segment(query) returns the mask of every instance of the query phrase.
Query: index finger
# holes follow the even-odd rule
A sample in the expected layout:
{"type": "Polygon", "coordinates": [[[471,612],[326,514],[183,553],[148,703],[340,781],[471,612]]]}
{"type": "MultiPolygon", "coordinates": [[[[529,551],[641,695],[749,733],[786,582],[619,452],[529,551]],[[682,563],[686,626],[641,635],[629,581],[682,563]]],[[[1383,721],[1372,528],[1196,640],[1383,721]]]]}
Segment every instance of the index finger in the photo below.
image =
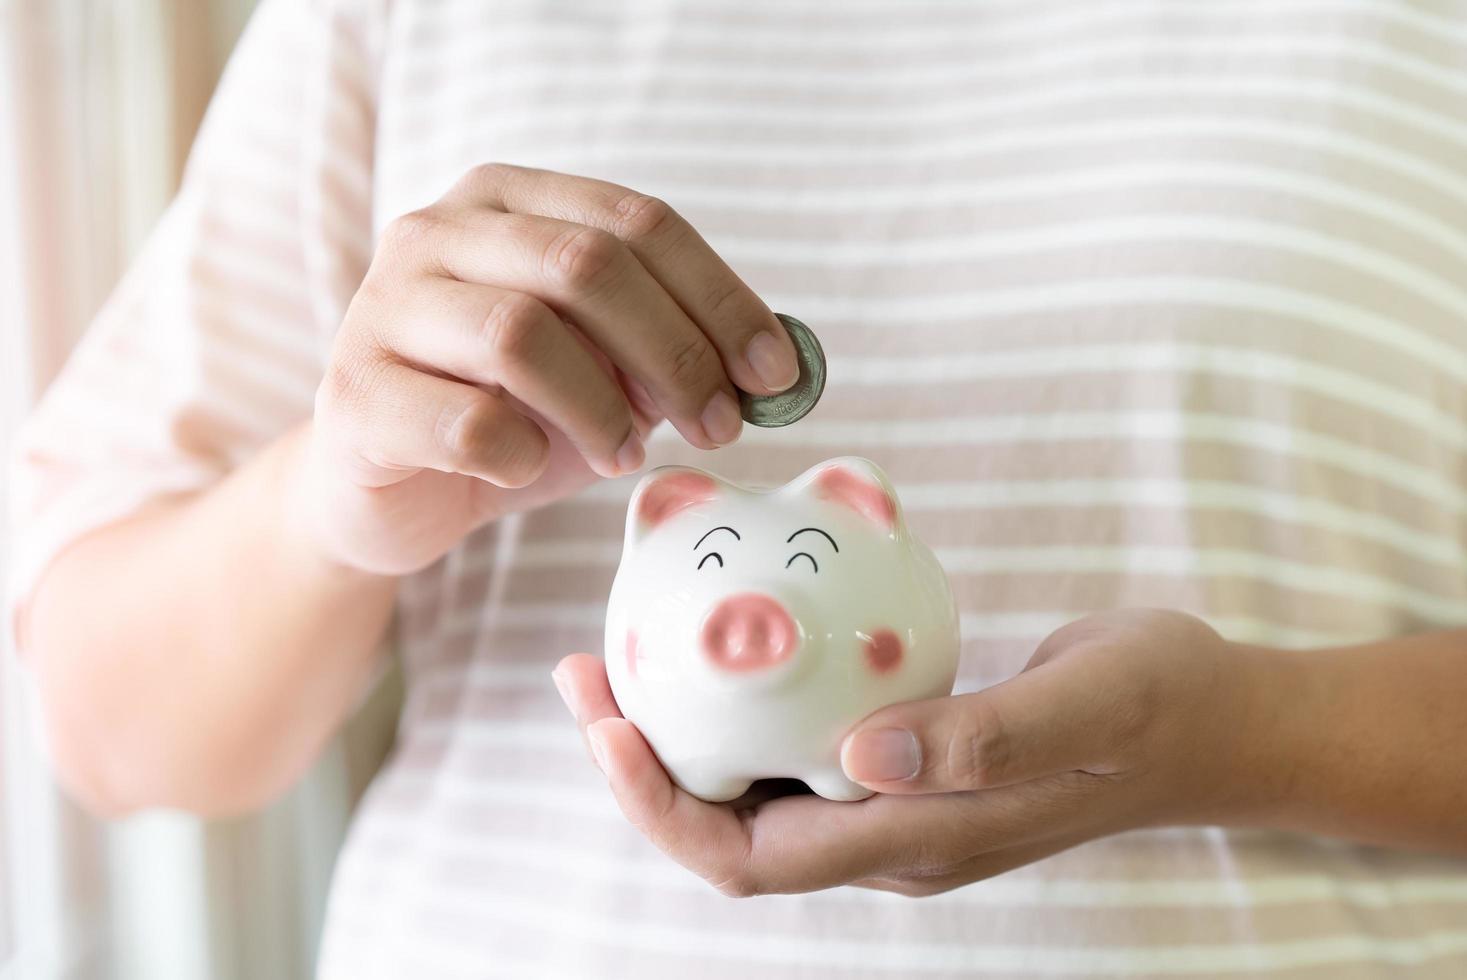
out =
{"type": "Polygon", "coordinates": [[[609,182],[538,169],[494,164],[472,170],[460,189],[481,204],[516,213],[535,214],[599,228],[618,237],[714,345],[730,378],[738,387],[752,394],[769,394],[785,390],[798,379],[798,362],[792,341],[770,309],[683,217],[661,199],[609,182]]]}

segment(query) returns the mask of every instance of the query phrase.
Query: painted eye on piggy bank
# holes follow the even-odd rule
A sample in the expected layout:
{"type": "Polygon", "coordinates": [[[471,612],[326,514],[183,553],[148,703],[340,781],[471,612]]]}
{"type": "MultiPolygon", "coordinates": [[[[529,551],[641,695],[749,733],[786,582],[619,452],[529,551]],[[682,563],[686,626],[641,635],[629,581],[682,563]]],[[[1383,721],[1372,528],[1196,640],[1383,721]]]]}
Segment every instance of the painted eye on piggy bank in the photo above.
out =
{"type": "Polygon", "coordinates": [[[779,489],[745,488],[691,467],[661,467],[639,481],[630,501],[622,559],[609,597],[605,638],[606,669],[621,712],[636,724],[676,783],[696,796],[713,802],[736,799],[758,778],[802,779],[814,792],[833,800],[860,800],[871,792],[845,778],[839,763],[839,744],[854,722],[887,704],[951,694],[959,652],[958,620],[947,580],[931,551],[908,531],[893,487],[879,468],[865,458],[843,457],[819,463],[779,489]]]}

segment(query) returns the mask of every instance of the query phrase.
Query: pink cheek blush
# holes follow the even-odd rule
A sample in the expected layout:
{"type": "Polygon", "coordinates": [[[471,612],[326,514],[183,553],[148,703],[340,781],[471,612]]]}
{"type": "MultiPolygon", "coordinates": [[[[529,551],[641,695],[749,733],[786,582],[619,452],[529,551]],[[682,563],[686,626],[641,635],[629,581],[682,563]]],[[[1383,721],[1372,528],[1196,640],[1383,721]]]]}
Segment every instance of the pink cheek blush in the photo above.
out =
{"type": "Polygon", "coordinates": [[[633,630],[629,630],[626,635],[625,652],[625,660],[628,676],[636,677],[639,655],[637,633],[633,630]]]}
{"type": "Polygon", "coordinates": [[[813,483],[817,497],[846,506],[868,520],[890,530],[895,524],[896,512],[894,503],[880,486],[866,480],[847,469],[837,466],[825,470],[818,475],[813,483]]]}
{"type": "Polygon", "coordinates": [[[657,480],[648,486],[642,494],[638,504],[638,519],[647,527],[655,527],[685,509],[712,500],[716,494],[716,485],[712,477],[699,473],[676,473],[657,480]]]}
{"type": "Polygon", "coordinates": [[[866,663],[874,673],[882,675],[894,672],[901,664],[904,654],[903,645],[900,638],[893,630],[884,628],[872,632],[865,642],[865,655],[866,663]]]}

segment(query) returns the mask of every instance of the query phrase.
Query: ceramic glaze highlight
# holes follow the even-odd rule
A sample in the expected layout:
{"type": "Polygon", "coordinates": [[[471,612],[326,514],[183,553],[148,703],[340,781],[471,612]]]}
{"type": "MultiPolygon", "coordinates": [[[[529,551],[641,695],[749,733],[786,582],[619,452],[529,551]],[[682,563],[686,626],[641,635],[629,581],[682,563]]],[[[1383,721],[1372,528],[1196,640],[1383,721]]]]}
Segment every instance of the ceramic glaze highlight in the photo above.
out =
{"type": "Polygon", "coordinates": [[[855,456],[821,462],[778,490],[746,489],[691,467],[660,467],[640,480],[629,506],[622,560],[609,599],[605,638],[607,674],[622,714],[635,723],[679,786],[707,801],[727,801],[742,795],[754,779],[792,776],[830,800],[857,800],[872,794],[844,777],[838,758],[841,739],[856,721],[890,703],[947,695],[952,691],[959,651],[957,615],[945,575],[930,550],[909,533],[890,483],[876,465],[855,456]]]}

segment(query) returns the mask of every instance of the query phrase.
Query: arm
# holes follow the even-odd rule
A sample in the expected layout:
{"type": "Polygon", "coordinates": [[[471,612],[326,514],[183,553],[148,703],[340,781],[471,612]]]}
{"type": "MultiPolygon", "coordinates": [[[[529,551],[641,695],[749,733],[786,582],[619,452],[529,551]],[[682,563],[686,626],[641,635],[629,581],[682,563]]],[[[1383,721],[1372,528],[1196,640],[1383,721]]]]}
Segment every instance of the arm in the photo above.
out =
{"type": "Polygon", "coordinates": [[[501,165],[475,168],[437,203],[391,224],[337,332],[310,419],[213,487],[88,536],[55,561],[35,593],[26,640],[38,668],[63,776],[80,796],[112,811],[165,803],[218,814],[259,805],[294,780],[359,693],[391,607],[394,577],[430,566],[478,526],[641,467],[648,430],[663,416],[702,449],[734,441],[742,427],[732,385],[764,394],[784,389],[798,377],[793,345],[776,318],[678,215],[660,202],[601,181],[501,165]],[[749,357],[773,343],[772,357],[749,357]]]}
{"type": "Polygon", "coordinates": [[[1343,649],[1312,651],[1255,651],[1259,686],[1269,693],[1266,743],[1258,748],[1270,775],[1266,789],[1243,815],[1250,823],[1348,838],[1365,843],[1467,853],[1467,630],[1423,634],[1343,649]]]}
{"type": "Polygon", "coordinates": [[[214,814],[250,809],[268,801],[296,779],[350,709],[372,675],[374,652],[388,622],[396,581],[329,561],[311,548],[291,487],[308,431],[303,426],[275,443],[209,491],[159,505],[79,540],[51,563],[28,610],[23,646],[38,652],[32,659],[45,706],[54,762],[70,790],[91,808],[114,815],[147,805],[173,806],[214,814]]]}

